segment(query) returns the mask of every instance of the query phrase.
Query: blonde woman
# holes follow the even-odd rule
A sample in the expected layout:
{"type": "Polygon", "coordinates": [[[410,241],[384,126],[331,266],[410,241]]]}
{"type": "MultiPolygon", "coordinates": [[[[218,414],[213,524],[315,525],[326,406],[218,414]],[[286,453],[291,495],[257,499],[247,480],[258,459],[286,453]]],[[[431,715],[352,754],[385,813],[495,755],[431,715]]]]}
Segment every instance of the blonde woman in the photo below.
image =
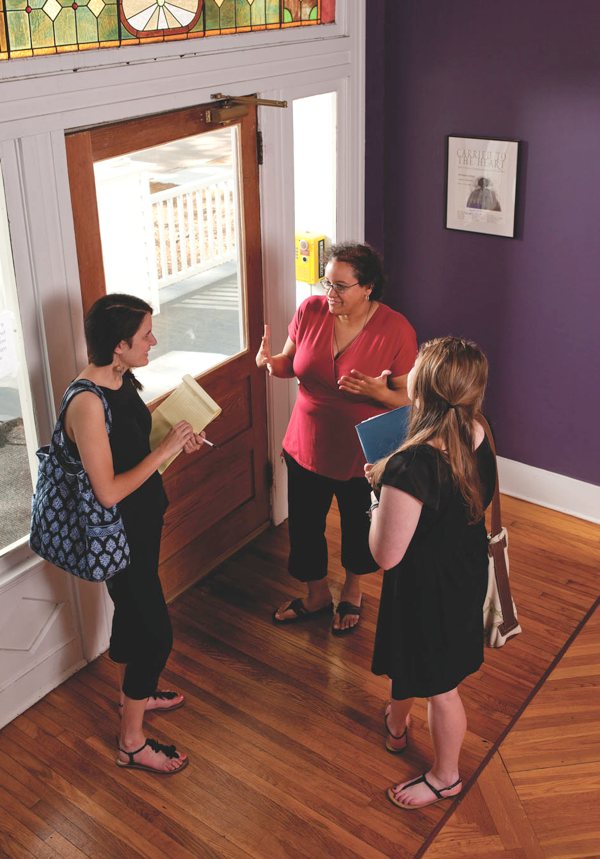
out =
{"type": "Polygon", "coordinates": [[[466,715],[457,689],[461,681],[479,668],[483,660],[482,608],[487,584],[487,543],[484,512],[491,500],[495,483],[495,459],[478,419],[487,382],[487,359],[476,345],[460,338],[446,337],[424,344],[408,377],[408,393],[413,405],[407,438],[396,454],[364,469],[375,490],[371,512],[370,547],[374,558],[385,569],[373,660],[373,673],[391,678],[391,700],[385,708],[386,749],[394,754],[404,751],[408,742],[409,716],[414,697],[426,697],[434,757],[431,767],[422,775],[389,788],[386,795],[395,805],[407,809],[420,808],[460,794],[459,756],[466,728],[466,715]]]}

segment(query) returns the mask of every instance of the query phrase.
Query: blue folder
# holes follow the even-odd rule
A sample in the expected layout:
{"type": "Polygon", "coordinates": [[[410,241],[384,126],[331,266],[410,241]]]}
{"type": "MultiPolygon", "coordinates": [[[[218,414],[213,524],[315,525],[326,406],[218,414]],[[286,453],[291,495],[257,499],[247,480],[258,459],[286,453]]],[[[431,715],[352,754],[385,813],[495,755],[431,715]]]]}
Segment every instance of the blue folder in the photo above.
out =
{"type": "Polygon", "coordinates": [[[411,407],[403,406],[372,417],[356,425],[356,429],[367,463],[373,463],[395,451],[403,443],[407,430],[411,407]]]}

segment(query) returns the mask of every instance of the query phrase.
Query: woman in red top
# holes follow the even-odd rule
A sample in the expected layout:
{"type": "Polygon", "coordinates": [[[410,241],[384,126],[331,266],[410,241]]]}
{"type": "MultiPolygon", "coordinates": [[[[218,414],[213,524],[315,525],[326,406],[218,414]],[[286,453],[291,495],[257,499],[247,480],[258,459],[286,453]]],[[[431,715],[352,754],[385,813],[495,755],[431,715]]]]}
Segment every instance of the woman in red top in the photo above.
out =
{"type": "Polygon", "coordinates": [[[326,517],[335,494],[340,512],[342,539],[342,562],[347,574],[332,624],[332,633],[339,635],[352,631],[358,624],[362,602],[360,576],[378,569],[368,547],[370,487],[364,476],[364,459],[354,425],[379,413],[407,404],[406,379],[417,355],[416,333],[405,317],[380,302],[384,278],[380,256],[366,244],[346,243],[332,246],[322,283],[327,295],[310,297],[301,304],[288,328],[289,335],[280,354],[271,354],[268,325],[255,361],[275,377],[299,379],[298,395],[282,445],[288,471],[288,519],[290,538],[289,574],[308,585],[307,597],[288,601],[274,611],[273,622],[284,625],[333,611],[333,605],[327,577],[326,517]]]}

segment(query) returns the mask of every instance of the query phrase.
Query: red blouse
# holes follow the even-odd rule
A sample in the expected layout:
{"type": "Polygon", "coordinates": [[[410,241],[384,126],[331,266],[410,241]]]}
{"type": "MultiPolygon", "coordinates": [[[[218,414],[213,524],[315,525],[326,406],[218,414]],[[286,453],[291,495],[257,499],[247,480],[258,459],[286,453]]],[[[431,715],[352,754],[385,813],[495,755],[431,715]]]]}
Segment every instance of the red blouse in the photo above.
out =
{"type": "Polygon", "coordinates": [[[390,370],[392,378],[407,374],[413,366],[417,351],[416,332],[403,315],[381,303],[355,339],[335,361],[333,357],[334,314],[330,314],[326,297],[312,295],[301,304],[288,328],[289,335],[296,348],[293,364],[294,372],[299,381],[298,395],[283,442],[283,449],[303,467],[331,479],[342,480],[364,476],[364,458],[355,429],[356,424],[386,410],[382,404],[367,398],[340,391],[337,383],[339,378],[354,369],[373,377],[379,376],[383,370],[390,370]]]}

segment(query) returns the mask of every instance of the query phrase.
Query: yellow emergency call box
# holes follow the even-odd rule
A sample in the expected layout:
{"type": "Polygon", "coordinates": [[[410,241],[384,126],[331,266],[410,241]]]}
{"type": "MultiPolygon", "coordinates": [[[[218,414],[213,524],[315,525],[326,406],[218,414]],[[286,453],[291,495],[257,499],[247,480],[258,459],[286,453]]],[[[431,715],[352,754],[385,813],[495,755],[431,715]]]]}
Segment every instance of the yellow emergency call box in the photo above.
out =
{"type": "Polygon", "coordinates": [[[324,276],[325,268],[325,248],[326,236],[308,232],[296,233],[295,261],[296,279],[303,282],[315,284],[324,276]]]}

